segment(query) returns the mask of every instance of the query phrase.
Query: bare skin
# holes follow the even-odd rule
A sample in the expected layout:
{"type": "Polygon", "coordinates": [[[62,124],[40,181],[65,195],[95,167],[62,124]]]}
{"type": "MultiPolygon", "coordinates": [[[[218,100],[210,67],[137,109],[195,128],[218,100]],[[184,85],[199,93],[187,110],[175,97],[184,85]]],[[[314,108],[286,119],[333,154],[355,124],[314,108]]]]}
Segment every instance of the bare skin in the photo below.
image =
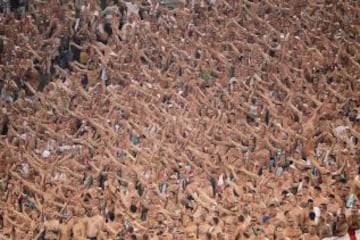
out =
{"type": "Polygon", "coordinates": [[[79,240],[84,239],[87,237],[86,234],[88,223],[87,219],[84,216],[84,212],[80,210],[79,214],[75,215],[72,220],[72,230],[73,238],[79,240]]]}
{"type": "Polygon", "coordinates": [[[0,157],[6,164],[0,167],[7,175],[1,181],[1,209],[7,209],[3,215],[4,233],[8,238],[31,239],[31,234],[40,236],[41,226],[50,239],[88,238],[113,239],[119,228],[125,236],[149,234],[150,239],[192,238],[207,239],[209,235],[217,239],[262,239],[276,236],[280,239],[318,239],[325,236],[346,234],[347,227],[357,228],[358,213],[356,196],[360,195],[357,154],[360,131],[356,118],[359,113],[358,77],[359,73],[356,15],[360,7],[348,2],[339,2],[336,7],[321,3],[309,3],[305,10],[303,3],[290,4],[269,0],[262,4],[246,1],[204,1],[198,4],[193,1],[171,10],[161,4],[133,2],[135,10],[141,3],[140,14],[127,14],[125,1],[121,1],[115,6],[109,1],[105,7],[92,0],[80,7],[81,2],[63,6],[51,0],[49,5],[37,1],[26,10],[27,16],[19,19],[0,13],[0,43],[1,107],[0,157]],[[350,205],[345,221],[333,218],[345,205],[350,205]],[[109,217],[98,210],[116,214],[114,222],[106,223],[109,217]],[[301,236],[297,224],[310,232],[301,236]],[[310,219],[309,212],[316,212],[315,221],[310,219]],[[324,9],[333,10],[330,16],[324,9]],[[65,61],[70,65],[63,68],[65,61]]]}
{"type": "Polygon", "coordinates": [[[115,235],[116,235],[116,232],[110,226],[106,224],[104,219],[94,207],[94,216],[91,217],[87,219],[88,225],[87,223],[87,227],[86,234],[88,238],[96,237],[100,236],[101,232],[104,231],[109,231],[110,234],[115,235]]]}

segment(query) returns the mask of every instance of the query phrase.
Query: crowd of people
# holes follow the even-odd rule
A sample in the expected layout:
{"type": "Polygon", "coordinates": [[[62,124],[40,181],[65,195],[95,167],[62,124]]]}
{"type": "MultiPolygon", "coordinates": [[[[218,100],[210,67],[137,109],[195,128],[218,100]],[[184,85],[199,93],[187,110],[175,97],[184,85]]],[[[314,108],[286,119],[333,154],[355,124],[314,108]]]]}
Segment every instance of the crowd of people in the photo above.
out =
{"type": "Polygon", "coordinates": [[[360,239],[360,2],[355,0],[298,0],[290,1],[268,0],[131,0],[57,0],[2,0],[0,8],[0,77],[1,81],[0,156],[0,239],[107,239],[238,239],[275,240],[360,239]]]}

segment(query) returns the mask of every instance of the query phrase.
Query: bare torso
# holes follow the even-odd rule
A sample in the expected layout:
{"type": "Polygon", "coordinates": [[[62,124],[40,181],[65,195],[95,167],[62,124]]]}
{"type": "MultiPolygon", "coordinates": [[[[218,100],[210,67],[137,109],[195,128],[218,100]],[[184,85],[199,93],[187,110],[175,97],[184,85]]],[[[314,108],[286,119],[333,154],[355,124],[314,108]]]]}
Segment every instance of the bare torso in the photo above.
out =
{"type": "Polygon", "coordinates": [[[72,228],[73,238],[75,240],[82,240],[86,238],[86,234],[87,220],[84,218],[78,218],[74,220],[74,224],[72,228]]]}
{"type": "Polygon", "coordinates": [[[96,215],[88,219],[88,223],[86,233],[88,238],[92,237],[96,237],[102,229],[103,227],[104,222],[103,218],[99,215],[96,215]]]}

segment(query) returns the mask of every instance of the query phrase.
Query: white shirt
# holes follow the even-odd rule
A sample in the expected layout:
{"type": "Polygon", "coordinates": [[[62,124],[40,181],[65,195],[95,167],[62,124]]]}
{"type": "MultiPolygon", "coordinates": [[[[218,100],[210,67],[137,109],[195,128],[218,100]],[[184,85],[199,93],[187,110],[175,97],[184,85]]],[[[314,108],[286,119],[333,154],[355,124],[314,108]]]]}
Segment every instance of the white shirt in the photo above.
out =
{"type": "Polygon", "coordinates": [[[333,129],[333,132],[336,137],[341,138],[344,133],[345,130],[350,129],[348,128],[350,127],[341,125],[333,129]]]}
{"type": "Polygon", "coordinates": [[[316,225],[318,223],[320,215],[321,215],[320,208],[319,207],[315,207],[314,206],[313,211],[315,214],[315,219],[316,225]]]}
{"type": "Polygon", "coordinates": [[[130,2],[126,2],[125,4],[126,4],[128,16],[130,16],[133,12],[133,14],[138,15],[139,13],[140,8],[139,7],[137,4],[134,4],[130,2]]]}
{"type": "Polygon", "coordinates": [[[45,150],[44,152],[43,150],[42,157],[47,158],[51,155],[51,152],[47,150],[45,150]]]}

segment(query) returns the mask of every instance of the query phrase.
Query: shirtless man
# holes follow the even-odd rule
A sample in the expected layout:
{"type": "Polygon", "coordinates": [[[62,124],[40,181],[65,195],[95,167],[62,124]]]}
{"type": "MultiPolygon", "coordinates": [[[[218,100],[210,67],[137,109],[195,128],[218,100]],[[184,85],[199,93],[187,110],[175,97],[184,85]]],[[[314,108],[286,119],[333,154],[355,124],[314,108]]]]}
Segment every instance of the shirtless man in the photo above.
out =
{"type": "Polygon", "coordinates": [[[47,221],[46,220],[44,224],[45,232],[45,238],[50,240],[54,240],[57,239],[57,233],[58,235],[60,228],[59,230],[60,225],[59,221],[55,219],[52,220],[47,221]]]}
{"type": "Polygon", "coordinates": [[[86,234],[88,223],[87,219],[85,217],[85,210],[83,207],[79,206],[77,208],[73,210],[74,212],[74,216],[72,220],[73,225],[72,228],[73,239],[76,240],[82,240],[86,239],[86,234]]]}
{"type": "MultiPolygon", "coordinates": [[[[107,160],[102,161],[104,152],[95,150],[110,146],[107,155],[116,155],[118,145],[127,155],[119,163],[115,157],[113,162],[125,169],[122,182],[127,182],[127,192],[115,209],[124,219],[113,219],[113,203],[106,204],[111,224],[106,224],[98,209],[94,209],[92,217],[86,217],[83,207],[79,206],[70,222],[61,224],[56,220],[46,222],[50,238],[50,229],[56,229],[62,239],[70,239],[69,226],[75,239],[109,239],[116,235],[107,227],[119,229],[126,218],[139,219],[143,209],[148,210],[147,221],[140,222],[150,227],[155,224],[155,232],[160,234],[149,239],[170,239],[174,213],[189,208],[188,217],[196,220],[184,220],[181,227],[201,239],[209,239],[209,231],[216,239],[235,239],[231,236],[235,228],[239,239],[263,239],[262,233],[264,229],[270,239],[275,231],[279,239],[299,239],[296,223],[310,230],[305,239],[317,239],[317,235],[312,227],[319,219],[326,232],[330,213],[334,214],[351,197],[350,185],[355,196],[360,196],[360,186],[357,175],[348,174],[348,166],[338,173],[346,175],[345,182],[337,183],[344,190],[338,191],[331,185],[343,176],[333,178],[326,172],[331,169],[313,154],[318,142],[326,143],[324,149],[334,145],[339,148],[349,147],[350,135],[343,139],[334,137],[328,123],[339,118],[337,110],[347,96],[354,98],[358,85],[353,76],[357,76],[359,66],[357,62],[357,43],[343,44],[350,33],[339,32],[332,40],[320,37],[320,46],[315,39],[322,31],[303,31],[303,26],[313,30],[313,17],[304,12],[288,21],[277,21],[287,4],[267,0],[265,4],[232,0],[213,5],[213,10],[206,11],[205,3],[193,10],[188,8],[169,12],[160,5],[153,6],[150,26],[144,27],[136,21],[123,22],[131,28],[118,26],[120,20],[115,11],[105,13],[107,20],[98,11],[92,32],[88,25],[92,22],[86,14],[99,9],[98,2],[91,0],[80,12],[80,32],[72,27],[73,5],[60,7],[52,0],[50,7],[56,15],[48,25],[46,37],[32,29],[31,19],[49,18],[49,11],[33,13],[32,5],[25,27],[33,33],[23,33],[30,47],[25,54],[31,54],[27,74],[20,72],[16,78],[26,82],[36,82],[38,62],[46,62],[46,72],[50,71],[51,54],[68,35],[70,42],[74,39],[72,28],[83,38],[92,39],[82,63],[72,62],[72,73],[57,69],[65,79],[41,94],[27,86],[34,96],[27,98],[19,91],[20,100],[8,110],[8,135],[0,139],[0,150],[16,162],[20,135],[26,133],[24,152],[31,152],[35,149],[44,150],[61,137],[57,129],[66,129],[70,118],[66,108],[70,107],[78,120],[89,119],[87,134],[64,131],[68,138],[78,138],[75,142],[82,145],[82,151],[73,150],[76,159],[80,154],[86,163],[76,162],[78,168],[91,166],[90,174],[103,167],[107,160]],[[159,158],[170,176],[174,174],[173,167],[190,161],[192,175],[182,182],[179,178],[164,177],[162,193],[158,189],[158,180],[150,177],[142,186],[145,195],[131,200],[136,193],[134,182],[126,173],[136,166],[148,161],[155,177],[159,158]],[[146,120],[161,127],[160,132],[172,136],[158,140],[156,134],[152,136],[155,140],[144,138],[136,146],[121,142],[121,138],[128,139],[121,133],[141,130],[146,120]],[[122,86],[118,93],[115,86],[106,87],[102,85],[82,91],[78,88],[81,71],[89,77],[89,86],[98,81],[101,68],[103,79],[112,79],[116,76],[123,77],[137,87],[122,86]],[[213,82],[227,83],[223,74],[229,70],[229,63],[240,62],[242,75],[228,95],[217,97],[217,91],[224,91],[213,82]],[[314,206],[305,207],[304,201],[310,197],[308,189],[318,185],[322,190],[313,195],[316,209],[324,201],[323,197],[334,191],[335,198],[315,216],[314,206]],[[277,160],[279,172],[278,176],[270,166],[271,153],[276,153],[281,146],[287,157],[295,157],[297,169],[293,169],[282,154],[277,160]],[[228,122],[225,116],[235,108],[238,112],[250,109],[257,118],[250,122],[239,114],[228,122]],[[108,115],[108,99],[124,107],[127,117],[108,115]],[[241,152],[252,148],[251,143],[243,147],[242,139],[257,138],[255,151],[249,151],[245,170],[241,152]],[[188,91],[174,97],[179,77],[187,80],[188,91]],[[261,109],[252,100],[261,90],[261,108],[270,110],[271,118],[259,114],[261,109]],[[201,72],[209,70],[212,79],[204,83],[198,79],[201,72]],[[213,206],[220,210],[217,221],[208,217],[213,206]],[[238,220],[232,214],[239,205],[245,215],[238,220]],[[308,184],[297,179],[317,174],[316,179],[308,184]],[[166,92],[171,92],[172,98],[165,103],[158,99],[166,92]],[[160,225],[153,216],[159,211],[165,212],[160,225]],[[329,98],[318,95],[331,93],[331,106],[325,105],[329,98]],[[113,35],[106,32],[110,16],[113,35]],[[122,131],[111,132],[114,121],[122,131]],[[189,147],[191,154],[185,157],[181,151],[189,147]],[[335,69],[325,69],[334,62],[340,66],[335,69]],[[310,172],[312,165],[320,170],[320,174],[310,172]],[[105,44],[95,42],[96,32],[105,44]],[[256,223],[263,215],[266,226],[256,223]],[[275,230],[269,225],[278,226],[279,220],[285,223],[275,230]],[[214,135],[212,130],[216,127],[216,141],[208,136],[214,135]],[[220,45],[221,41],[227,41],[231,48],[220,45]],[[172,70],[181,65],[179,76],[172,70]],[[309,165],[301,157],[313,158],[309,165]],[[323,86],[316,83],[320,73],[323,86]],[[142,66],[146,68],[142,76],[138,71],[142,66]],[[140,200],[149,195],[146,204],[140,200]],[[305,43],[314,43],[310,50],[305,43]],[[217,159],[209,157],[217,154],[221,155],[217,159]],[[53,114],[52,106],[60,113],[53,114]],[[208,179],[214,176],[211,187],[208,179]],[[224,161],[231,166],[224,169],[224,161]],[[277,82],[267,76],[271,73],[277,82]],[[21,127],[26,118],[27,126],[21,127]],[[15,153],[8,153],[11,146],[15,153]],[[204,125],[199,128],[198,119],[204,125]],[[289,64],[278,64],[280,60],[289,64]],[[273,197],[275,204],[269,204],[273,197]],[[314,60],[314,52],[319,54],[314,60]],[[340,196],[344,198],[336,204],[340,196]],[[154,111],[151,104],[157,105],[154,111]],[[237,13],[239,8],[245,11],[237,13]],[[147,111],[140,105],[146,105],[147,111]],[[184,129],[189,133],[183,135],[184,129]],[[105,238],[104,231],[109,233],[105,238]]],[[[20,176],[40,188],[45,185],[51,199],[65,201],[68,197],[62,186],[57,188],[47,183],[49,172],[66,171],[69,185],[83,185],[81,178],[77,180],[75,167],[62,161],[62,156],[56,151],[51,151],[51,157],[44,159],[32,159],[31,154],[19,154],[29,166],[28,174],[20,176]]],[[[19,24],[13,19],[5,17],[5,32],[13,31],[4,38],[6,54],[0,60],[8,68],[6,61],[15,63],[11,70],[16,73],[16,66],[23,63],[16,58],[24,58],[16,48],[22,49],[23,45],[16,35],[19,24]]],[[[105,202],[117,195],[122,186],[108,179],[104,192],[89,184],[92,197],[86,204],[89,209],[100,204],[91,202],[102,194],[105,202]]],[[[344,15],[345,26],[349,26],[357,9],[344,1],[338,4],[344,13],[338,16],[337,8],[330,21],[337,24],[335,19],[344,15]]],[[[326,19],[320,3],[309,3],[310,13],[319,19],[326,19]]],[[[347,217],[349,227],[357,229],[358,216],[355,212],[347,217]]],[[[325,24],[319,27],[332,33],[333,24],[325,24]]],[[[351,133],[359,138],[359,128],[354,125],[351,133]]],[[[128,227],[129,238],[136,236],[133,228],[128,227]]],[[[358,147],[354,140],[350,150],[353,154],[358,147]]],[[[349,166],[354,166],[356,157],[348,160],[349,166]]],[[[16,205],[4,196],[4,204],[16,205]]],[[[337,233],[347,229],[343,221],[337,233]]],[[[84,52],[87,44],[76,42],[84,52]]],[[[36,196],[37,205],[46,205],[36,196]]],[[[335,166],[346,161],[338,158],[335,166]]],[[[64,44],[64,57],[69,48],[64,44]]],[[[25,215],[28,207],[23,203],[25,215]]],[[[34,215],[34,222],[41,221],[34,215]]],[[[111,166],[109,172],[116,172],[111,166]]],[[[45,11],[50,8],[44,4],[45,11]]]]}
{"type": "Polygon", "coordinates": [[[69,219],[63,220],[59,227],[60,236],[60,240],[66,240],[71,238],[72,225],[73,223],[71,218],[69,219]]]}
{"type": "Polygon", "coordinates": [[[308,233],[303,234],[303,238],[307,240],[320,240],[319,236],[318,236],[316,231],[317,227],[314,223],[309,226],[309,228],[308,233]]]}
{"type": "Polygon", "coordinates": [[[347,222],[349,227],[349,231],[356,231],[360,230],[360,201],[358,200],[355,201],[354,205],[350,211],[351,212],[347,214],[347,222]]]}
{"type": "Polygon", "coordinates": [[[86,234],[87,239],[94,240],[98,239],[103,239],[102,232],[106,231],[113,235],[113,236],[117,234],[115,230],[114,230],[108,225],[106,223],[104,219],[100,214],[98,207],[93,207],[92,212],[93,210],[93,216],[87,219],[87,223],[86,234]]]}
{"type": "Polygon", "coordinates": [[[291,239],[299,239],[301,237],[302,233],[299,227],[296,223],[292,217],[289,217],[288,220],[288,225],[285,231],[285,236],[291,239]]]}

